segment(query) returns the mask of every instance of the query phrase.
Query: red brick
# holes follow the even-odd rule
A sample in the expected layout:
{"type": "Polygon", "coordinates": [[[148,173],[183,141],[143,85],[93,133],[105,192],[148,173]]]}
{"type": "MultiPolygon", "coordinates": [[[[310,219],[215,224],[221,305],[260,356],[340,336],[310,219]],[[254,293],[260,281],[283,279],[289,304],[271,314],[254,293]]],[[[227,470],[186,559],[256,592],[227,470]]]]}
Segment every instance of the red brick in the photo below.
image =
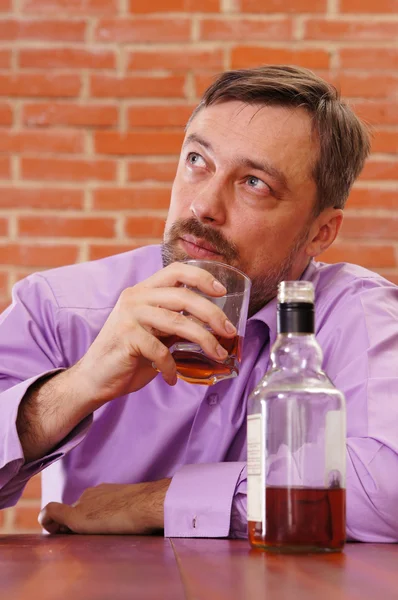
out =
{"type": "Polygon", "coordinates": [[[238,0],[238,8],[241,12],[262,13],[262,12],[269,13],[275,12],[280,13],[314,13],[325,12],[327,7],[327,0],[293,0],[286,2],[286,0],[238,0]]]}
{"type": "Polygon", "coordinates": [[[398,113],[396,101],[388,101],[360,102],[356,101],[353,105],[355,111],[358,115],[360,117],[368,123],[372,125],[398,125],[398,113]]]}
{"type": "Polygon", "coordinates": [[[21,171],[23,179],[56,181],[60,180],[67,181],[91,181],[89,180],[110,181],[115,180],[116,176],[116,162],[109,160],[88,160],[45,158],[22,157],[21,160],[21,171]]]}
{"type": "Polygon", "coordinates": [[[130,107],[127,113],[128,125],[133,128],[140,127],[154,127],[158,128],[171,127],[185,127],[185,126],[196,105],[177,105],[135,105],[130,107]]]}
{"type": "Polygon", "coordinates": [[[231,50],[231,60],[232,68],[245,68],[257,66],[261,64],[295,64],[312,69],[325,69],[329,68],[330,55],[327,51],[319,49],[297,49],[269,48],[254,46],[237,46],[231,50]]]}
{"type": "Polygon", "coordinates": [[[10,157],[6,157],[0,156],[0,178],[10,178],[11,176],[11,164],[10,157]]]}
{"type": "Polygon", "coordinates": [[[74,97],[79,94],[81,86],[81,79],[78,75],[70,74],[52,74],[34,73],[11,75],[0,74],[0,96],[25,97],[55,96],[58,97],[74,97]]]}
{"type": "MultiPolygon", "coordinates": [[[[5,517],[7,510],[11,510],[9,509],[5,509],[0,511],[0,533],[4,523],[5,517]]],[[[0,9],[1,11],[1,7],[0,5],[0,9]]]]}
{"type": "Polygon", "coordinates": [[[24,125],[32,126],[65,125],[84,127],[108,127],[117,125],[118,119],[118,110],[116,105],[80,104],[55,102],[53,103],[43,103],[27,104],[23,107],[22,116],[24,125]]]}
{"type": "Polygon", "coordinates": [[[83,68],[90,69],[116,68],[116,60],[114,52],[110,50],[91,50],[72,48],[57,48],[56,47],[43,49],[23,49],[19,51],[19,67],[24,68],[42,68],[46,69],[50,68],[65,69],[79,69],[83,68]]]}
{"type": "Polygon", "coordinates": [[[131,217],[126,219],[125,228],[126,235],[130,237],[137,238],[143,237],[150,238],[162,238],[165,224],[165,219],[157,217],[131,217]]]}
{"type": "Polygon", "coordinates": [[[292,39],[292,20],[285,17],[265,20],[258,17],[255,19],[242,18],[241,16],[235,16],[231,18],[223,18],[203,19],[200,23],[200,39],[205,40],[216,40],[235,41],[258,40],[262,41],[281,40],[288,40],[292,39]]]}
{"type": "Polygon", "coordinates": [[[7,236],[9,232],[9,225],[8,218],[5,218],[1,217],[0,220],[0,236],[7,236]]]}
{"type": "Polygon", "coordinates": [[[84,238],[92,237],[109,238],[114,237],[115,233],[115,222],[113,218],[90,217],[42,216],[40,217],[24,216],[18,218],[17,224],[18,228],[18,232],[20,236],[35,237],[61,237],[84,238]]]}
{"type": "Polygon", "coordinates": [[[197,0],[153,0],[149,2],[146,0],[129,0],[129,9],[131,13],[141,14],[146,13],[151,13],[186,12],[218,12],[220,7],[220,0],[201,0],[199,5],[197,0]]]}
{"type": "Polygon", "coordinates": [[[219,74],[219,72],[212,73],[194,73],[194,80],[195,96],[199,98],[206,90],[215,80],[219,74]]]}
{"type": "Polygon", "coordinates": [[[13,113],[12,109],[10,105],[5,103],[0,103],[0,125],[3,126],[7,126],[12,125],[13,119],[13,113]]]}
{"type": "MultiPolygon", "coordinates": [[[[9,276],[8,272],[0,272],[0,294],[3,296],[7,295],[8,293],[9,280],[9,276]]],[[[0,513],[1,515],[1,510],[0,513]]]]}
{"type": "Polygon", "coordinates": [[[95,143],[95,151],[100,154],[123,155],[129,155],[156,154],[160,155],[179,154],[183,138],[183,132],[169,131],[161,131],[151,132],[133,132],[127,133],[105,132],[97,132],[94,137],[95,143]]]}
{"type": "Polygon", "coordinates": [[[340,65],[342,69],[361,69],[382,71],[383,70],[393,70],[398,68],[398,49],[394,48],[382,48],[374,47],[370,48],[367,44],[366,47],[356,48],[346,48],[340,49],[340,65]]]}
{"type": "Polygon", "coordinates": [[[378,188],[358,187],[354,187],[351,192],[347,204],[348,207],[355,208],[362,208],[377,209],[381,208],[394,210],[398,211],[398,196],[396,190],[387,190],[378,188]]]}
{"type": "Polygon", "coordinates": [[[373,129],[372,150],[373,152],[390,153],[398,153],[398,131],[394,131],[378,129],[373,129]]]}
{"type": "Polygon", "coordinates": [[[143,181],[150,180],[160,182],[172,182],[175,178],[178,160],[176,159],[172,161],[162,161],[156,160],[156,162],[142,161],[140,160],[128,162],[128,181],[143,181]]]}
{"type": "Polygon", "coordinates": [[[84,138],[82,132],[66,131],[45,131],[26,131],[22,132],[12,131],[3,131],[0,136],[0,152],[23,153],[23,152],[50,153],[78,153],[83,151],[84,138]]]}
{"type": "Polygon", "coordinates": [[[12,8],[12,0],[0,0],[0,12],[11,12],[12,8]]]}
{"type": "Polygon", "coordinates": [[[90,82],[90,95],[94,97],[117,97],[121,98],[130,97],[162,97],[167,98],[180,97],[184,97],[185,93],[184,89],[185,83],[185,76],[134,76],[120,77],[112,75],[92,74],[90,82]]]}
{"type": "Polygon", "coordinates": [[[52,244],[46,245],[39,245],[38,243],[30,244],[13,243],[13,244],[0,245],[0,264],[36,267],[41,267],[50,268],[60,266],[67,264],[76,263],[78,256],[78,246],[69,244],[56,245],[52,244]]]}
{"type": "Polygon", "coordinates": [[[0,68],[4,69],[9,68],[10,68],[11,64],[11,51],[9,50],[0,50],[0,68]]]}
{"type": "Polygon", "coordinates": [[[184,18],[170,17],[172,18],[163,18],[113,19],[101,20],[96,27],[94,35],[97,41],[106,42],[115,42],[119,44],[126,43],[142,43],[153,42],[157,43],[166,42],[185,42],[190,40],[191,32],[191,20],[184,18]]]}
{"type": "Polygon", "coordinates": [[[392,214],[388,217],[380,217],[376,215],[372,215],[371,217],[352,214],[346,212],[343,222],[341,235],[346,238],[385,239],[397,240],[398,224],[398,217],[392,214]]]}
{"type": "Polygon", "coordinates": [[[101,244],[90,244],[88,247],[88,260],[96,260],[100,259],[117,254],[125,252],[130,251],[141,246],[138,244],[113,244],[109,245],[101,244]]]}
{"type": "Polygon", "coordinates": [[[27,506],[22,504],[18,504],[15,508],[14,519],[14,529],[19,532],[19,531],[30,532],[41,532],[41,527],[38,522],[38,517],[40,510],[40,505],[38,502],[37,506],[27,506]]]}
{"type": "Polygon", "coordinates": [[[86,27],[86,23],[83,21],[45,20],[25,20],[9,19],[0,21],[0,39],[4,41],[29,40],[47,41],[51,40],[56,41],[84,41],[86,27]]]}
{"type": "Polygon", "coordinates": [[[354,21],[350,19],[332,19],[310,18],[304,22],[304,30],[303,39],[317,40],[346,41],[385,41],[389,39],[394,40],[398,34],[398,22],[391,22],[384,20],[376,20],[368,21],[360,20],[354,21]]]}
{"type": "Polygon", "coordinates": [[[212,50],[201,50],[182,46],[177,50],[163,50],[134,51],[129,54],[128,69],[133,70],[168,69],[176,71],[184,71],[198,68],[208,70],[222,70],[223,66],[223,57],[222,50],[218,49],[212,50]]]}
{"type": "Polygon", "coordinates": [[[36,475],[29,480],[24,490],[22,497],[24,499],[36,499],[40,500],[41,496],[41,475],[36,475]]]}
{"type": "Polygon", "coordinates": [[[319,260],[332,263],[343,262],[348,262],[360,265],[366,268],[390,268],[396,266],[394,247],[389,245],[374,245],[358,244],[358,242],[348,242],[344,241],[333,244],[329,249],[316,259],[319,260]]]}
{"type": "Polygon", "coordinates": [[[147,209],[167,209],[169,205],[171,191],[170,187],[160,188],[148,188],[142,187],[140,188],[102,188],[93,191],[93,205],[94,209],[103,210],[129,210],[146,208],[147,209]]]}
{"type": "Polygon", "coordinates": [[[55,15],[63,14],[69,18],[73,15],[110,15],[118,13],[118,0],[23,0],[23,13],[57,14],[55,15]]]}
{"type": "Polygon", "coordinates": [[[383,99],[387,97],[396,97],[398,94],[398,75],[388,74],[372,74],[370,77],[368,73],[340,73],[336,79],[337,87],[341,89],[342,95],[347,97],[370,98],[379,98],[383,99]]]}
{"type": "Polygon", "coordinates": [[[398,11],[398,4],[397,0],[340,0],[340,6],[339,8],[340,12],[357,13],[365,14],[370,13],[391,13],[396,14],[398,11]]]}
{"type": "Polygon", "coordinates": [[[365,180],[398,180],[398,160],[373,160],[368,160],[360,177],[360,179],[365,180]]]}
{"type": "MultiPolygon", "coordinates": [[[[10,305],[12,300],[11,298],[11,294],[8,294],[8,292],[5,296],[0,299],[0,314],[6,310],[10,305]]],[[[1,521],[0,519],[0,523],[1,525],[1,521]]]]}
{"type": "Polygon", "coordinates": [[[42,187],[34,189],[18,188],[14,185],[11,187],[0,186],[0,208],[20,208],[65,210],[66,209],[79,209],[83,208],[83,191],[79,189],[47,188],[42,187]]]}

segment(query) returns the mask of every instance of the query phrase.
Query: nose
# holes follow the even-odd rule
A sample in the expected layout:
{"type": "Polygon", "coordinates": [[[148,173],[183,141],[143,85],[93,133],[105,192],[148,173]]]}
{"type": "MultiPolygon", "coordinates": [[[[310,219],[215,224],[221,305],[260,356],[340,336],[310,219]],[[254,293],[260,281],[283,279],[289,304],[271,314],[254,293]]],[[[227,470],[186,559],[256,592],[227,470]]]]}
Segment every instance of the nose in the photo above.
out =
{"type": "Polygon", "coordinates": [[[226,221],[227,216],[226,195],[226,184],[221,178],[219,179],[215,176],[213,176],[211,181],[198,193],[196,194],[191,203],[190,209],[199,222],[216,225],[223,225],[226,221]]]}

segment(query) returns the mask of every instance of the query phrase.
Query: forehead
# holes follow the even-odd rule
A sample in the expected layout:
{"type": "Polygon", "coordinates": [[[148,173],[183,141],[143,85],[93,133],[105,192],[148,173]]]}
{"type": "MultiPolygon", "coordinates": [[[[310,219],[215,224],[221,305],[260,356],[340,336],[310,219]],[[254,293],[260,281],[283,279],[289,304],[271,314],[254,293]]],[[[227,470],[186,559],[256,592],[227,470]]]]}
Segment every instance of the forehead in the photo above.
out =
{"type": "Polygon", "coordinates": [[[188,126],[186,136],[196,133],[210,143],[217,157],[233,160],[237,156],[257,160],[265,159],[284,171],[289,178],[311,178],[312,171],[318,155],[318,142],[312,127],[311,118],[305,109],[276,106],[250,105],[236,101],[227,101],[203,108],[197,113],[188,126]]]}

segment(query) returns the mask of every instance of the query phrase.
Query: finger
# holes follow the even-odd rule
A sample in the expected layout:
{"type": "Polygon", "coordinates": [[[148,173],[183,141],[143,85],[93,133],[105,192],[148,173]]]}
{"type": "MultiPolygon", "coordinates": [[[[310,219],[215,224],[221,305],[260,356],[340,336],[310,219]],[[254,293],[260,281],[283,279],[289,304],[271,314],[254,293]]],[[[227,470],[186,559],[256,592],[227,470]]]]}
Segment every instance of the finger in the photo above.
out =
{"type": "Polygon", "coordinates": [[[73,531],[73,527],[70,527],[72,514],[74,509],[70,506],[60,503],[52,502],[42,509],[38,516],[38,520],[41,526],[47,531],[52,534],[59,533],[64,533],[73,531]]]}
{"type": "Polygon", "coordinates": [[[157,272],[139,285],[143,287],[173,287],[181,284],[196,288],[206,294],[213,296],[221,296],[227,293],[226,288],[209,272],[201,268],[191,265],[177,262],[171,264],[157,272]]]}
{"type": "MultiPolygon", "coordinates": [[[[159,307],[176,312],[185,311],[202,322],[208,324],[212,330],[222,336],[230,337],[236,334],[236,329],[232,323],[228,320],[221,308],[208,299],[187,288],[159,288],[148,291],[146,298],[141,304],[148,304],[154,307],[159,307]]],[[[167,333],[177,333],[173,331],[167,331],[167,333]]],[[[137,316],[139,320],[139,310],[137,316]]]]}
{"type": "Polygon", "coordinates": [[[155,365],[157,370],[161,373],[166,382],[171,385],[175,384],[177,380],[176,369],[176,364],[168,348],[160,340],[140,326],[135,329],[131,336],[130,342],[126,337],[127,342],[130,346],[129,350],[133,356],[141,355],[155,365]]]}
{"type": "MultiPolygon", "coordinates": [[[[227,357],[228,353],[219,343],[215,336],[207,329],[202,325],[178,312],[170,311],[164,308],[144,306],[140,307],[138,319],[141,325],[154,328],[169,335],[176,335],[193,342],[199,345],[206,354],[218,361],[223,360],[227,357]]],[[[160,367],[156,362],[158,369],[160,367]]]]}

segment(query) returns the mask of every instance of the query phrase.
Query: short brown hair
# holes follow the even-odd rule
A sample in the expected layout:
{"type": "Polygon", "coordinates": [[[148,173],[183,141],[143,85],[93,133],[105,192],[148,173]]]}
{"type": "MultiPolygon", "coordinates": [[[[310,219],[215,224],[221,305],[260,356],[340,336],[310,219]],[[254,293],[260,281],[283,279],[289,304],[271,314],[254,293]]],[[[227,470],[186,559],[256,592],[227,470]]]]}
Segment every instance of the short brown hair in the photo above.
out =
{"type": "Polygon", "coordinates": [[[228,71],[221,74],[218,78],[205,92],[199,104],[192,114],[191,119],[204,107],[231,100],[241,101],[249,104],[276,105],[306,109],[313,119],[313,126],[318,135],[320,150],[318,159],[313,169],[313,177],[317,187],[317,200],[313,211],[318,214],[328,207],[343,208],[348,197],[352,185],[362,170],[366,158],[370,151],[370,136],[368,130],[348,105],[341,101],[339,92],[335,87],[316,75],[312,71],[294,66],[281,66],[267,65],[256,68],[228,71]]]}

